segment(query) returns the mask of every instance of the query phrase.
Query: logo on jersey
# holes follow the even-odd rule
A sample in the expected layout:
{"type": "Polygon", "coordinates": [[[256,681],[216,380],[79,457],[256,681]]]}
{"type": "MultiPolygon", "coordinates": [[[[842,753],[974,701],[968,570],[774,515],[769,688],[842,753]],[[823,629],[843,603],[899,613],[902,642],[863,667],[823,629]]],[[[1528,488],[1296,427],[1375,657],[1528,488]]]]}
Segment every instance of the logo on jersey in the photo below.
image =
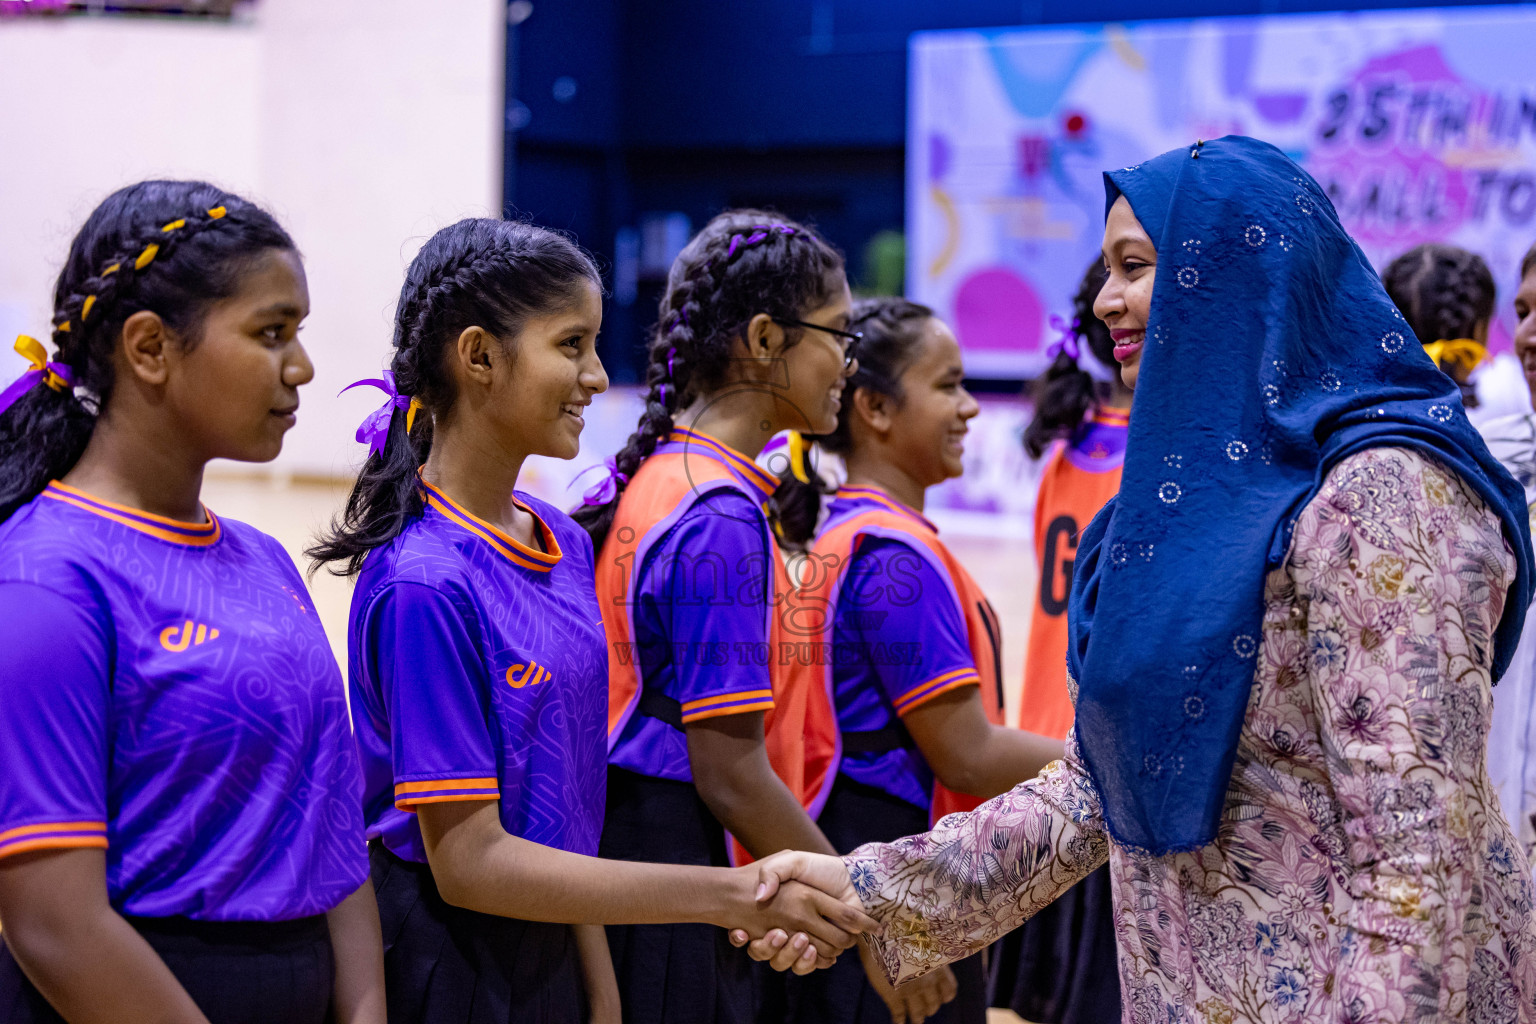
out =
{"type": "Polygon", "coordinates": [[[219,629],[187,619],[183,624],[168,626],[159,633],[159,642],[164,649],[170,652],[183,652],[190,646],[196,646],[216,639],[219,635],[219,629]]]}
{"type": "Polygon", "coordinates": [[[550,670],[531,661],[525,664],[518,663],[509,668],[506,674],[506,680],[509,685],[517,689],[541,684],[549,679],[551,675],[550,670]]]}

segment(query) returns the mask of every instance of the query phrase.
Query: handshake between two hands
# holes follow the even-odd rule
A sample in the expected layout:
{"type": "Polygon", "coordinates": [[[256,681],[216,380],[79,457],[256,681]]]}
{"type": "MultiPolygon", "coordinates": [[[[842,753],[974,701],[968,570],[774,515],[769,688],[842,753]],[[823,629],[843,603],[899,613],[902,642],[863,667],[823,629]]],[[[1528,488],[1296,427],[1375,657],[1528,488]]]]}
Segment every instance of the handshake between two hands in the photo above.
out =
{"type": "Polygon", "coordinates": [[[833,965],[839,953],[854,946],[860,934],[876,932],[880,925],[865,913],[842,859],[833,856],[787,850],[757,862],[756,915],[749,928],[734,928],[729,932],[732,945],[747,946],[752,959],[767,962],[777,971],[791,970],[800,976],[833,965]]]}

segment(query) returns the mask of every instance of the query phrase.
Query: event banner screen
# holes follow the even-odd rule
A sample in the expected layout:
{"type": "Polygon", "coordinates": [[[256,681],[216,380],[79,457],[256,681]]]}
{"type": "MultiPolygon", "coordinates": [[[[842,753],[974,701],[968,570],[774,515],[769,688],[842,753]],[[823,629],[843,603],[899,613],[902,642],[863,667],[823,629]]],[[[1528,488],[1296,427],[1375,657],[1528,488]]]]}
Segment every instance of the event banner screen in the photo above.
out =
{"type": "Polygon", "coordinates": [[[1239,132],[1271,141],[1306,166],[1328,192],[1347,227],[1377,267],[1422,241],[1446,241],[1472,249],[1487,258],[1500,290],[1500,311],[1489,347],[1507,350],[1513,325],[1508,309],[1522,255],[1536,240],[1536,76],[1531,75],[1536,9],[1494,7],[1151,22],[1118,25],[921,33],[911,41],[908,167],[908,296],[936,307],[957,329],[972,376],[1030,378],[1045,366],[1053,315],[1070,321],[1070,301],[1083,271],[1099,251],[1104,211],[1101,173],[1203,139],[1239,132]]]}

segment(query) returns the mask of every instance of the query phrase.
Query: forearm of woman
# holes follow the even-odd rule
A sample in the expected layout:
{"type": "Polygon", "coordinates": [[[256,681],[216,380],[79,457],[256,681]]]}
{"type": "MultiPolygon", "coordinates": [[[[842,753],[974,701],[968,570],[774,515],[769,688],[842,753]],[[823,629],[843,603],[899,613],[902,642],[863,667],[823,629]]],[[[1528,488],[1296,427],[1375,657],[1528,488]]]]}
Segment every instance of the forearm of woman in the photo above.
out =
{"type": "Polygon", "coordinates": [[[888,843],[867,844],[844,858],[856,891],[867,911],[885,927],[869,939],[874,953],[894,985],[980,950],[1024,921],[1107,860],[1109,843],[1097,791],[1075,756],[1075,742],[1069,737],[1065,756],[1032,779],[966,813],[946,816],[933,831],[888,843]]]}
{"type": "Polygon", "coordinates": [[[1047,764],[1063,756],[1064,746],[1061,741],[1026,731],[995,725],[987,718],[977,686],[966,686],[942,693],[906,713],[903,722],[940,782],[951,790],[984,799],[1001,794],[1039,773],[1047,764]]]}
{"type": "Polygon", "coordinates": [[[619,990],[604,927],[599,925],[572,925],[581,966],[588,1003],[590,1024],[619,1024],[622,1018],[619,990]]]}
{"type": "Polygon", "coordinates": [[[120,1024],[124,1022],[153,1022],[157,1024],[207,1024],[206,1018],[155,951],[109,903],[106,886],[105,852],[97,848],[25,852],[0,861],[0,913],[5,941],[22,970],[53,1007],[72,1024],[120,1024]]]}
{"type": "Polygon", "coordinates": [[[381,930],[372,880],[366,880],[356,891],[326,914],[335,963],[335,979],[333,993],[333,1017],[337,1024],[384,1024],[386,1017],[385,988],[381,930]]]}
{"type": "Polygon", "coordinates": [[[787,849],[833,854],[837,853],[799,802],[771,768],[764,740],[764,715],[758,712],[705,719],[686,727],[690,765],[700,797],[719,822],[757,859],[787,849]]]}
{"type": "Polygon", "coordinates": [[[433,876],[446,902],[479,912],[520,919],[575,924],[703,923],[742,928],[757,936],[793,917],[800,924],[787,931],[804,930],[833,953],[851,946],[855,933],[873,923],[857,909],[850,893],[847,901],[804,887],[785,901],[759,907],[756,900],[757,875],[751,866],[735,869],[608,860],[562,851],[510,835],[500,825],[498,801],[428,803],[419,807],[420,823],[433,876]]]}

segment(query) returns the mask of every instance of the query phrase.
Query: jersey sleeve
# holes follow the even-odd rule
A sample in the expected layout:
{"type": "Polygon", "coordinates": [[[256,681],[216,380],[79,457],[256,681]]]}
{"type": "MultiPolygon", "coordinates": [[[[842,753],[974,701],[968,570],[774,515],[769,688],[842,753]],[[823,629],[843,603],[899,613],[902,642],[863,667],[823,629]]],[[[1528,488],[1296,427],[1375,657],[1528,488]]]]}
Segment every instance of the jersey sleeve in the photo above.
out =
{"type": "Polygon", "coordinates": [[[92,618],[91,609],[34,583],[0,583],[0,648],[6,652],[0,663],[0,837],[0,858],[34,849],[107,847],[107,717],[110,687],[108,630],[92,618]]]}
{"type": "Polygon", "coordinates": [[[395,807],[408,812],[425,803],[498,799],[501,795],[490,725],[491,680],[463,609],[444,591],[418,583],[402,582],[391,585],[376,597],[368,619],[370,669],[383,697],[389,724],[395,807]]]}
{"type": "Polygon", "coordinates": [[[959,687],[981,684],[970,647],[966,625],[952,586],[941,568],[903,541],[881,537],[866,537],[849,565],[848,576],[839,599],[839,617],[851,626],[861,645],[861,659],[872,665],[897,715],[903,715],[940,694],[959,687]]]}
{"type": "Polygon", "coordinates": [[[719,491],[700,499],[667,537],[661,552],[652,561],[647,586],[656,596],[667,620],[674,679],[668,694],[680,702],[683,724],[720,716],[770,710],[773,706],[769,628],[774,574],[763,511],[736,491],[719,491]]]}

